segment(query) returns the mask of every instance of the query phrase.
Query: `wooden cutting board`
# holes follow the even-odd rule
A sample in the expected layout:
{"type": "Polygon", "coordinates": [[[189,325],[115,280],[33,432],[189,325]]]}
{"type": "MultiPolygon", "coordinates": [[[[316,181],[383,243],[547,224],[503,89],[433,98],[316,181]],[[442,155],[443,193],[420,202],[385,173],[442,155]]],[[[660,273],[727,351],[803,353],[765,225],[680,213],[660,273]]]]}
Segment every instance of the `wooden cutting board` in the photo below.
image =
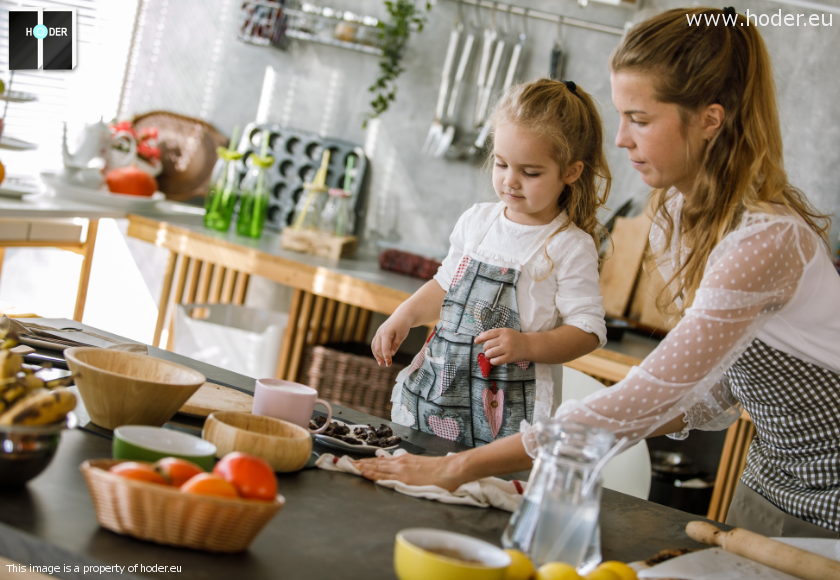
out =
{"type": "Polygon", "coordinates": [[[217,411],[230,411],[251,413],[253,405],[253,396],[234,389],[209,382],[206,382],[181,408],[178,412],[189,415],[204,418],[217,411]]]}

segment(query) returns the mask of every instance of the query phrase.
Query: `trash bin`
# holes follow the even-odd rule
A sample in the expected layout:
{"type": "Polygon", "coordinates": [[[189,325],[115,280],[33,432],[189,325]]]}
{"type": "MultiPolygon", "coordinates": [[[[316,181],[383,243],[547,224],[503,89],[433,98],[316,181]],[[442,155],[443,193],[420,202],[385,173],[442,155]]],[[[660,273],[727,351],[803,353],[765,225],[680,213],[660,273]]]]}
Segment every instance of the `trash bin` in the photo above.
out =
{"type": "Polygon", "coordinates": [[[275,375],[280,349],[289,314],[255,309],[231,304],[179,304],[175,311],[175,352],[216,366],[254,378],[271,377],[275,375]]]}

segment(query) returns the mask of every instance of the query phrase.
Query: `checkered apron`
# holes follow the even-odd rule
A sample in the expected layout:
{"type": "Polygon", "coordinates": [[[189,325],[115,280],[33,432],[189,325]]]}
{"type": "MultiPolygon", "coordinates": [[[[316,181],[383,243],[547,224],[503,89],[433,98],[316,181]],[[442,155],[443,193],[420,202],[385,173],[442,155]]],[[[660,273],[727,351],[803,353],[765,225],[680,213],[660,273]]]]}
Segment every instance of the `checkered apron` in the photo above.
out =
{"type": "Polygon", "coordinates": [[[776,349],[757,339],[726,373],[732,392],[749,413],[756,427],[756,436],[751,445],[741,481],[787,513],[806,521],[840,533],[840,375],[776,349]]]}
{"type": "Polygon", "coordinates": [[[545,238],[530,254],[507,266],[499,266],[486,263],[471,248],[478,248],[494,221],[502,215],[499,210],[482,230],[475,240],[467,240],[465,254],[456,271],[442,305],[440,319],[427,343],[414,360],[402,385],[401,403],[414,418],[413,428],[470,446],[479,446],[500,438],[518,433],[521,420],[532,422],[536,395],[536,367],[528,360],[493,367],[484,354],[484,346],[474,344],[475,337],[487,330],[507,327],[521,332],[516,293],[516,287],[522,268],[544,244],[552,232],[547,231],[545,238]]]}

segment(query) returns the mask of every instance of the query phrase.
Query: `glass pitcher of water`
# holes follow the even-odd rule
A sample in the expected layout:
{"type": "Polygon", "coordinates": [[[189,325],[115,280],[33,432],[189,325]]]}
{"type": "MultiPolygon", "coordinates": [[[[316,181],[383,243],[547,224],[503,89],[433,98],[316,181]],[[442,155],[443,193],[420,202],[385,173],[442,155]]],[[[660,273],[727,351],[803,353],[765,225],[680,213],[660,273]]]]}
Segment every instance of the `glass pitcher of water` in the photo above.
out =
{"type": "Polygon", "coordinates": [[[609,431],[569,421],[550,420],[536,424],[538,454],[521,502],[505,530],[502,541],[505,548],[514,548],[526,553],[537,567],[545,563],[555,561],[568,563],[585,574],[601,561],[598,521],[601,495],[600,475],[593,472],[597,463],[612,448],[614,437],[609,431]]]}

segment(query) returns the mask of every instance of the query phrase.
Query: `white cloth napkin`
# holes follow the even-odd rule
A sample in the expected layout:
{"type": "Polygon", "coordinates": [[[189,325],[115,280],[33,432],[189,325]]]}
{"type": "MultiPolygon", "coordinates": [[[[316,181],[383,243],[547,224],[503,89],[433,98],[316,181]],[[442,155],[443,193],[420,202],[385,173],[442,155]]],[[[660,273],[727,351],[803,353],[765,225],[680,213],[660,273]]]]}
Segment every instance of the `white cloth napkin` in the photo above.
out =
{"type": "MultiPolygon", "coordinates": [[[[428,499],[450,504],[466,505],[485,508],[489,506],[512,512],[518,507],[526,483],[516,480],[508,481],[493,477],[489,477],[461,485],[456,491],[450,492],[440,487],[431,485],[423,486],[414,486],[393,480],[380,480],[375,483],[409,496],[428,499]]],[[[331,454],[323,454],[316,462],[316,466],[324,470],[348,473],[360,476],[360,471],[354,466],[354,460],[347,456],[338,457],[331,454]]],[[[376,450],[376,457],[387,457],[391,455],[384,450],[376,450]]],[[[397,457],[408,453],[403,449],[397,449],[392,456],[397,457]]]]}

